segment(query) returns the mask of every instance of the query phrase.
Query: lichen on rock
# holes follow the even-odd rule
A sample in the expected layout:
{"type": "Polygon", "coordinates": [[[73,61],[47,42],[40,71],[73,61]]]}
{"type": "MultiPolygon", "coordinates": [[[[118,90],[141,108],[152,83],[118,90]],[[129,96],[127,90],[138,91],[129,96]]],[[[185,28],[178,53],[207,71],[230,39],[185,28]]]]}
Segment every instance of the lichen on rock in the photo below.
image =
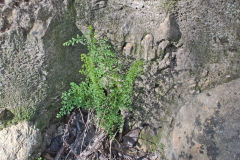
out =
{"type": "Polygon", "coordinates": [[[18,124],[17,125],[5,128],[4,129],[0,131],[0,150],[1,160],[19,160],[30,159],[34,159],[35,156],[40,149],[41,145],[41,133],[37,128],[30,124],[26,122],[22,122],[18,124]]]}

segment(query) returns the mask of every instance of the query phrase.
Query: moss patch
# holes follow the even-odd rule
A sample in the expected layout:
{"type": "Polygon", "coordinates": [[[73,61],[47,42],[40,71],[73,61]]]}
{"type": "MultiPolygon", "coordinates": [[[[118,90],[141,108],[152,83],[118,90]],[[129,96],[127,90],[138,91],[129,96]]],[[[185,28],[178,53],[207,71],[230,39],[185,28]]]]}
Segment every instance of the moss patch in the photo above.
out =
{"type": "Polygon", "coordinates": [[[162,143],[161,144],[160,140],[162,137],[162,133],[163,129],[160,129],[158,134],[155,136],[151,135],[151,134],[144,131],[141,132],[140,139],[140,143],[142,147],[143,150],[150,152],[155,152],[159,153],[160,156],[161,154],[161,158],[162,160],[166,160],[166,159],[164,151],[166,146],[162,143]]]}
{"type": "Polygon", "coordinates": [[[163,5],[163,9],[167,11],[167,12],[171,12],[175,9],[177,4],[179,0],[164,0],[163,5]]]}
{"type": "Polygon", "coordinates": [[[12,113],[11,118],[6,118],[3,120],[1,126],[0,124],[0,129],[2,129],[11,125],[16,124],[19,122],[26,120],[27,121],[31,121],[35,113],[35,108],[28,106],[20,106],[22,107],[12,108],[8,111],[12,113]]]}

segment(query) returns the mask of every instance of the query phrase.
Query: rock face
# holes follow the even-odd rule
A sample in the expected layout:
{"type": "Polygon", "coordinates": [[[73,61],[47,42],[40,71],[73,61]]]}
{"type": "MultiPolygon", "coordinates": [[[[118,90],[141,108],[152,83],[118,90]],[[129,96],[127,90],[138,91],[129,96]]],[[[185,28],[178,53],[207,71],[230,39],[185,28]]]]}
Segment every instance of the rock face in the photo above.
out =
{"type": "Polygon", "coordinates": [[[22,160],[33,159],[35,158],[31,156],[41,145],[41,135],[40,131],[33,126],[26,122],[22,122],[14,126],[12,126],[4,129],[0,131],[0,150],[1,160],[22,160]]]}
{"type": "MultiPolygon", "coordinates": [[[[18,122],[25,119],[32,119],[37,123],[37,127],[42,129],[47,127],[50,119],[56,115],[57,109],[57,104],[62,91],[67,89],[71,81],[80,81],[80,77],[78,71],[81,66],[80,59],[80,54],[84,52],[85,48],[84,46],[68,48],[62,46],[63,42],[67,41],[78,33],[81,34],[75,24],[75,11],[73,7],[72,1],[44,0],[28,1],[10,0],[0,1],[0,113],[1,117],[9,117],[6,119],[0,119],[0,129],[6,124],[12,123],[10,121],[18,122]]],[[[0,159],[15,160],[13,159],[25,160],[29,159],[29,154],[34,150],[33,146],[38,143],[39,138],[36,132],[27,140],[27,129],[24,125],[26,136],[19,139],[17,137],[22,135],[17,133],[18,128],[5,130],[2,134],[8,131],[9,137],[6,134],[1,136],[2,140],[0,145],[4,144],[5,149],[1,148],[0,159]],[[5,145],[10,144],[10,146],[5,145]]],[[[35,158],[33,154],[31,158],[35,158]]]]}
{"type": "Polygon", "coordinates": [[[0,83],[0,108],[7,108],[10,110],[16,110],[21,107],[23,111],[32,110],[44,111],[48,107],[56,102],[56,98],[62,91],[66,89],[70,82],[74,80],[79,81],[79,77],[78,70],[81,66],[79,53],[83,53],[84,47],[66,48],[62,47],[62,43],[69,39],[74,35],[80,32],[74,24],[74,10],[70,1],[31,1],[20,1],[10,0],[0,4],[0,19],[1,23],[0,30],[0,83]]]}
{"type": "MultiPolygon", "coordinates": [[[[88,25],[92,25],[98,35],[108,37],[114,48],[122,59],[145,59],[145,73],[135,82],[134,105],[134,116],[135,126],[142,129],[139,142],[146,150],[157,151],[159,157],[171,159],[223,159],[231,153],[230,157],[236,160],[239,156],[239,141],[234,141],[237,137],[235,128],[239,127],[235,121],[239,121],[238,109],[235,104],[239,103],[239,95],[236,89],[239,84],[240,67],[240,1],[232,0],[158,0],[120,0],[103,0],[59,1],[55,0],[33,1],[0,1],[0,71],[0,108],[5,108],[11,113],[15,113],[10,109],[19,107],[28,108],[37,108],[44,112],[61,92],[66,89],[70,81],[81,81],[78,72],[81,65],[79,53],[83,52],[84,47],[76,47],[64,48],[61,44],[79,32],[86,34],[88,25]],[[230,149],[228,153],[223,150],[230,149]]],[[[45,115],[40,113],[40,118],[49,119],[45,115]]]]}
{"type": "MultiPolygon", "coordinates": [[[[175,118],[183,105],[193,101],[187,98],[200,93],[207,89],[216,87],[221,84],[239,78],[240,72],[240,36],[239,32],[240,22],[240,2],[232,0],[226,1],[220,0],[203,1],[205,0],[182,0],[178,1],[172,0],[167,1],[161,0],[157,1],[151,0],[144,1],[132,0],[119,1],[115,0],[101,1],[105,5],[99,6],[100,1],[84,1],[76,1],[75,4],[77,15],[76,23],[78,28],[85,33],[87,24],[92,24],[99,34],[107,36],[118,52],[124,56],[139,59],[144,59],[146,63],[145,73],[136,82],[135,91],[134,117],[137,123],[136,127],[143,128],[140,141],[141,145],[148,150],[158,151],[163,158],[176,159],[181,159],[181,151],[185,153],[182,157],[186,159],[201,159],[202,154],[194,155],[190,155],[191,150],[182,149],[180,144],[185,144],[184,138],[179,140],[178,150],[169,146],[174,145],[170,136],[174,133],[178,134],[174,126],[183,120],[175,118]],[[170,8],[176,8],[170,13],[165,12],[170,8]],[[172,4],[176,6],[168,7],[172,4]]],[[[210,132],[208,137],[198,143],[204,143],[205,150],[204,153],[206,159],[214,159],[215,152],[220,152],[223,141],[211,141],[208,143],[215,143],[216,148],[220,151],[211,151],[212,146],[207,143],[211,136],[210,132]]],[[[214,115],[210,112],[200,119],[202,124],[214,115]]],[[[182,114],[186,119],[186,121],[192,122],[189,113],[185,116],[182,114]]],[[[224,159],[224,153],[215,156],[220,159],[224,159]]],[[[228,115],[222,115],[222,118],[226,119],[228,115]]],[[[237,152],[234,152],[233,156],[237,156],[237,152]]],[[[220,137],[226,136],[224,132],[220,137]]],[[[235,144],[231,145],[229,139],[229,146],[234,146],[235,144]]],[[[216,128],[220,127],[218,122],[216,128]]],[[[192,132],[193,128],[188,129],[192,132]]]]}
{"type": "Polygon", "coordinates": [[[172,153],[169,155],[170,159],[179,159],[177,160],[186,159],[191,159],[195,160],[199,159],[210,160],[224,160],[229,159],[236,160],[240,158],[240,138],[239,134],[240,128],[240,106],[239,108],[240,100],[240,79],[237,79],[225,84],[218,86],[214,89],[208,90],[196,96],[190,98],[188,102],[182,106],[178,113],[176,118],[174,127],[171,138],[172,145],[171,147],[172,153]]]}

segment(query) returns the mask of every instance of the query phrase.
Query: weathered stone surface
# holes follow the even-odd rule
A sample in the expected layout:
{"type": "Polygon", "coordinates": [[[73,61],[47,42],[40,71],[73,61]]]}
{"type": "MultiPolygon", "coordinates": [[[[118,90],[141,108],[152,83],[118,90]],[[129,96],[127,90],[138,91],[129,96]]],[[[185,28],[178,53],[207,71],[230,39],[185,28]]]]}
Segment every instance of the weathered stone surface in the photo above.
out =
{"type": "Polygon", "coordinates": [[[90,11],[92,7],[91,3],[96,1],[90,1],[90,5],[87,1],[76,1],[75,4],[77,12],[77,19],[76,23],[78,27],[81,31],[85,33],[87,26],[90,24],[95,28],[97,32],[108,37],[116,50],[122,52],[135,58],[140,59],[151,60],[155,58],[155,52],[158,46],[154,41],[154,35],[153,34],[157,27],[161,23],[158,21],[164,20],[165,16],[158,11],[161,4],[157,2],[150,1],[148,2],[136,0],[132,1],[133,0],[120,1],[112,0],[108,0],[105,7],[97,9],[90,11]],[[130,43],[134,47],[129,47],[130,43]]]}
{"type": "Polygon", "coordinates": [[[134,45],[132,43],[128,43],[124,46],[123,50],[123,54],[127,56],[131,56],[132,53],[134,49],[134,45]]]}
{"type": "MultiPolygon", "coordinates": [[[[128,59],[145,59],[144,74],[135,82],[134,105],[134,117],[137,127],[143,128],[141,136],[148,139],[141,144],[148,150],[157,150],[159,154],[168,156],[172,153],[177,157],[182,148],[171,148],[172,140],[168,138],[176,128],[175,123],[175,117],[182,105],[192,103],[192,99],[187,98],[200,93],[207,89],[215,87],[223,83],[232,81],[240,77],[240,15],[240,2],[235,0],[182,0],[178,1],[154,0],[89,0],[74,1],[74,6],[69,0],[60,1],[52,0],[21,2],[9,0],[1,4],[0,21],[0,90],[1,94],[0,105],[9,108],[21,106],[48,106],[61,91],[66,89],[69,81],[80,81],[77,71],[80,67],[79,58],[80,48],[75,47],[66,49],[61,46],[62,42],[73,36],[77,32],[87,33],[87,28],[90,23],[99,35],[107,36],[120,56],[131,57],[128,59]],[[174,13],[167,13],[163,7],[165,2],[176,4],[174,13]]],[[[191,155],[207,158],[214,157],[215,152],[202,155],[191,155]]],[[[190,154],[193,150],[185,148],[186,156],[190,154]]],[[[217,157],[225,157],[220,153],[217,157]]],[[[227,115],[221,115],[224,120],[227,115]]],[[[201,118],[201,124],[206,122],[201,118]]],[[[192,117],[186,113],[186,117],[192,117]]],[[[195,108],[190,111],[195,112],[195,108]]],[[[209,112],[206,116],[211,113],[209,108],[209,112]]]]}
{"type": "Polygon", "coordinates": [[[239,134],[240,128],[240,106],[239,108],[240,100],[240,78],[229,83],[224,84],[210,90],[208,90],[196,96],[191,98],[188,102],[181,107],[175,120],[175,123],[171,138],[171,151],[172,151],[169,155],[169,159],[173,160],[176,159],[180,160],[183,159],[187,159],[222,160],[227,160],[225,159],[237,160],[239,159],[240,151],[240,138],[239,134]]]}
{"type": "MultiPolygon", "coordinates": [[[[49,1],[43,0],[45,1],[6,1],[0,10],[0,20],[2,25],[0,35],[0,69],[1,73],[0,80],[0,108],[16,109],[20,107],[26,110],[40,110],[44,113],[44,109],[57,102],[56,97],[60,95],[62,91],[67,89],[70,81],[79,81],[80,79],[78,72],[81,65],[80,60],[80,53],[83,52],[83,47],[78,47],[66,48],[62,46],[62,43],[79,33],[80,33],[74,24],[74,10],[72,7],[71,1],[63,2],[53,0],[49,1]]],[[[49,117],[45,117],[45,119],[49,119],[49,117]]]]}
{"type": "MultiPolygon", "coordinates": [[[[55,116],[60,105],[56,105],[59,101],[60,94],[67,89],[71,81],[79,82],[81,78],[78,71],[81,66],[80,58],[80,54],[84,52],[86,48],[82,46],[65,48],[62,44],[77,34],[81,34],[75,24],[75,11],[73,7],[73,1],[43,0],[29,1],[10,0],[4,1],[0,4],[0,109],[6,109],[13,112],[14,116],[8,119],[0,120],[1,128],[4,121],[9,120],[8,124],[13,120],[14,122],[26,119],[32,119],[37,123],[37,127],[43,129],[47,127],[50,120],[55,116]]],[[[1,158],[12,160],[16,159],[23,160],[29,159],[30,154],[34,149],[34,144],[41,143],[41,139],[34,130],[30,138],[26,138],[27,134],[25,130],[15,133],[20,129],[14,127],[6,130],[2,134],[6,132],[10,137],[6,135],[1,135],[2,141],[6,150],[2,148],[0,155],[1,158]],[[18,140],[18,136],[21,136],[22,131],[23,137],[18,140]],[[15,143],[19,141],[19,145],[15,143]],[[7,142],[10,146],[7,147],[7,142]],[[3,141],[5,139],[9,140],[3,141]]],[[[27,130],[27,126],[23,125],[22,127],[27,130]]]]}
{"type": "Polygon", "coordinates": [[[108,0],[92,0],[91,3],[91,9],[94,10],[100,9],[106,7],[107,1],[108,0]]]}
{"type": "Polygon", "coordinates": [[[162,22],[157,30],[156,36],[156,40],[157,42],[165,40],[172,41],[178,41],[181,37],[181,33],[179,29],[179,26],[174,15],[168,14],[163,23],[162,22]]]}
{"type": "Polygon", "coordinates": [[[136,59],[145,59],[149,65],[145,67],[144,74],[135,82],[134,109],[134,118],[136,122],[136,127],[144,127],[142,136],[147,137],[150,142],[144,141],[149,150],[153,149],[157,150],[161,154],[166,155],[170,154],[171,150],[166,150],[170,141],[168,137],[172,132],[175,121],[175,117],[181,105],[190,101],[187,97],[200,93],[207,89],[232,80],[239,78],[240,72],[240,38],[239,29],[240,23],[239,14],[240,2],[232,0],[227,1],[221,0],[213,0],[209,1],[199,0],[182,0],[176,3],[175,12],[168,14],[161,6],[165,1],[158,1],[150,0],[146,1],[130,0],[120,1],[112,0],[108,0],[105,7],[90,12],[88,11],[89,5],[86,1],[76,2],[77,14],[77,19],[76,23],[79,29],[84,32],[88,24],[92,24],[96,31],[108,37],[118,52],[136,59]],[[148,57],[154,50],[157,58],[148,57]]]}
{"type": "Polygon", "coordinates": [[[159,44],[159,49],[163,50],[161,51],[164,52],[164,51],[170,44],[171,43],[167,40],[163,41],[159,44]]]}
{"type": "Polygon", "coordinates": [[[143,55],[141,58],[143,58],[145,60],[151,60],[156,58],[155,50],[153,49],[154,41],[153,36],[151,34],[147,34],[143,39],[141,42],[142,49],[141,51],[143,55]]]}
{"type": "Polygon", "coordinates": [[[27,160],[36,159],[33,155],[34,151],[36,155],[36,153],[39,149],[41,140],[41,135],[38,129],[35,127],[26,122],[22,122],[14,126],[12,126],[4,129],[0,131],[0,150],[1,160],[27,160]]]}

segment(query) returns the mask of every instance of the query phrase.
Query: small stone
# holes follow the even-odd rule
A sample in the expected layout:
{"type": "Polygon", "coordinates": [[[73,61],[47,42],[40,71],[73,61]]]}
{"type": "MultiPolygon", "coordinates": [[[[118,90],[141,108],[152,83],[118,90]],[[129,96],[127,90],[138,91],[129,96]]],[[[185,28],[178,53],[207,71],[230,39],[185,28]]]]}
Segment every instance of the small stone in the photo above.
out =
{"type": "Polygon", "coordinates": [[[133,44],[131,43],[127,43],[123,49],[123,54],[127,56],[130,56],[133,50],[133,44]]]}
{"type": "Polygon", "coordinates": [[[39,130],[35,128],[36,127],[32,125],[27,122],[21,122],[17,124],[17,125],[6,128],[0,131],[0,150],[1,160],[26,160],[30,158],[35,153],[39,152],[41,144],[41,134],[39,130]]]}
{"type": "Polygon", "coordinates": [[[139,135],[140,133],[140,129],[136,128],[138,129],[135,129],[131,131],[126,135],[123,137],[123,146],[127,148],[129,148],[135,146],[138,140],[139,135]]]}
{"type": "Polygon", "coordinates": [[[166,68],[170,63],[169,58],[170,53],[167,53],[162,61],[160,61],[158,68],[159,66],[159,70],[160,69],[166,68]]]}
{"type": "Polygon", "coordinates": [[[163,50],[164,51],[169,45],[171,43],[167,40],[164,41],[159,44],[159,49],[163,50]]]}
{"type": "Polygon", "coordinates": [[[0,109],[0,120],[2,121],[11,120],[14,116],[14,114],[10,111],[6,109],[2,109],[1,111],[0,109]]]}

